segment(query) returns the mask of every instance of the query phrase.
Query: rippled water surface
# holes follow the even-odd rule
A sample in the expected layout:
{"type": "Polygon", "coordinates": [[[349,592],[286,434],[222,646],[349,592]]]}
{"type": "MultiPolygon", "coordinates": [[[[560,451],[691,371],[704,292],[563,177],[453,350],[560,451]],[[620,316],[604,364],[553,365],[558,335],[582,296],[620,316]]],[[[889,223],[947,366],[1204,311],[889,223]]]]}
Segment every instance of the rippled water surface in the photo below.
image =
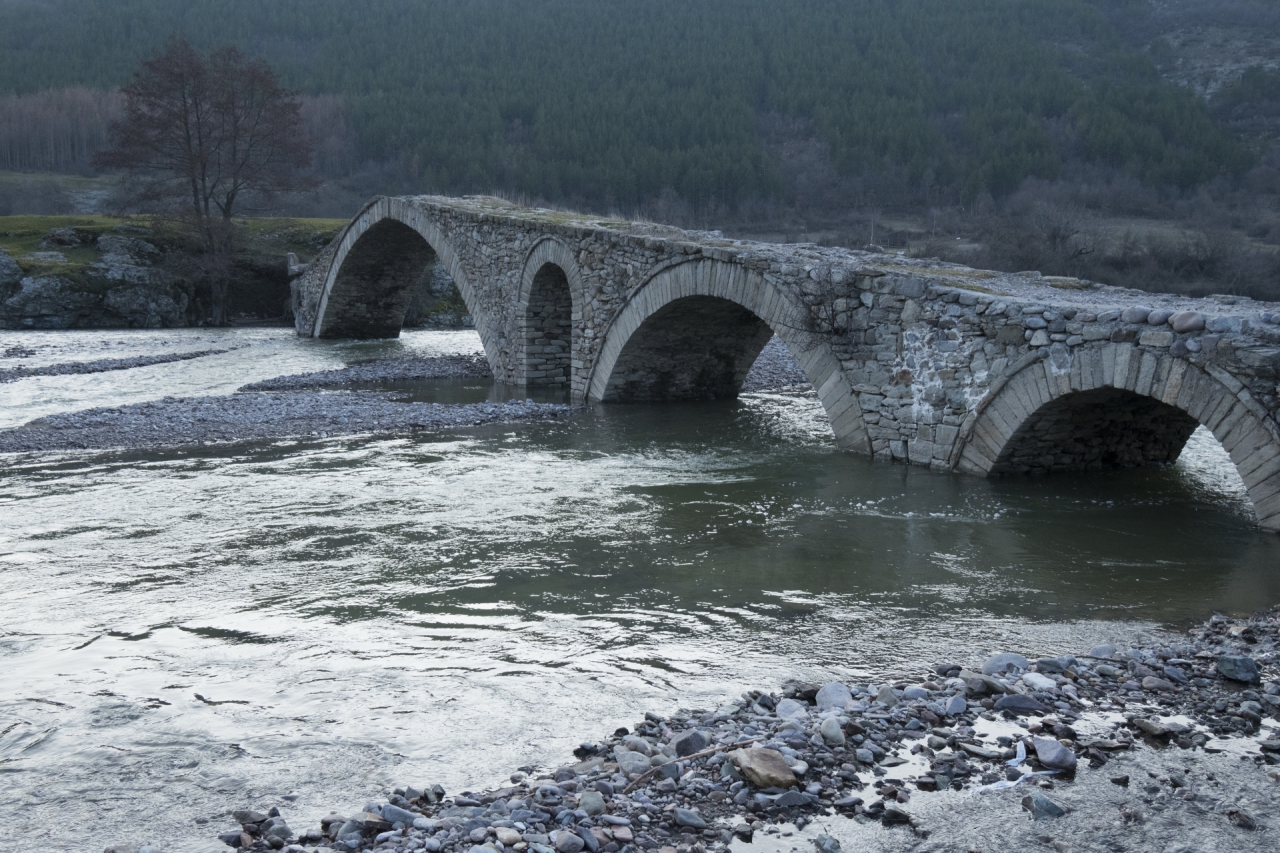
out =
{"type": "Polygon", "coordinates": [[[332,341],[299,340],[291,330],[279,328],[244,328],[240,329],[180,330],[16,332],[0,332],[0,369],[19,367],[36,368],[59,364],[164,354],[223,350],[227,352],[201,358],[87,375],[42,376],[0,384],[0,429],[17,426],[44,415],[98,406],[115,406],[164,398],[232,393],[241,386],[279,376],[339,368],[354,363],[392,355],[423,356],[484,352],[475,332],[410,332],[393,341],[332,341]]]}
{"type": "MultiPolygon", "coordinates": [[[[634,722],[644,711],[714,705],[746,688],[775,687],[787,678],[871,680],[913,672],[944,658],[972,661],[988,650],[1074,651],[1203,618],[1213,609],[1242,613],[1280,600],[1280,537],[1256,531],[1239,480],[1213,437],[1198,432],[1176,467],[1160,470],[989,481],[875,463],[836,451],[816,400],[756,394],[730,404],[596,407],[567,423],[500,426],[412,439],[349,438],[150,453],[0,457],[0,572],[4,593],[0,641],[0,806],[20,838],[43,850],[84,850],[132,840],[187,850],[219,850],[226,809],[279,803],[295,828],[311,826],[329,809],[350,810],[395,784],[440,782],[453,791],[495,783],[519,765],[563,762],[573,746],[634,722]]],[[[0,386],[0,415],[8,426],[44,413],[179,394],[226,393],[247,382],[392,353],[477,351],[472,333],[414,333],[394,343],[337,345],[299,341],[273,330],[223,333],[53,334],[22,336],[48,363],[96,358],[125,340],[139,353],[243,346],[227,355],[94,376],[29,379],[0,386]]]]}

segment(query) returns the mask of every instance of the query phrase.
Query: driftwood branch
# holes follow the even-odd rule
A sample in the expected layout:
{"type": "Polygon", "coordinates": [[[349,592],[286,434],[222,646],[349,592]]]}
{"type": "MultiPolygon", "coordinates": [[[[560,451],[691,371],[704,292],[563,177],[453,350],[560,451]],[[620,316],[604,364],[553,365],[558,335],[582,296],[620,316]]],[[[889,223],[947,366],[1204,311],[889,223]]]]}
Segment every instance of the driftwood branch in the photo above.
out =
{"type": "MultiPolygon", "coordinates": [[[[679,759],[689,761],[696,759],[710,756],[719,751],[729,749],[736,748],[765,740],[765,737],[759,737],[748,740],[740,741],[729,744],[721,744],[679,759]]],[[[666,764],[656,766],[642,774],[624,788],[623,793],[628,793],[652,775],[660,770],[666,764]]]]}

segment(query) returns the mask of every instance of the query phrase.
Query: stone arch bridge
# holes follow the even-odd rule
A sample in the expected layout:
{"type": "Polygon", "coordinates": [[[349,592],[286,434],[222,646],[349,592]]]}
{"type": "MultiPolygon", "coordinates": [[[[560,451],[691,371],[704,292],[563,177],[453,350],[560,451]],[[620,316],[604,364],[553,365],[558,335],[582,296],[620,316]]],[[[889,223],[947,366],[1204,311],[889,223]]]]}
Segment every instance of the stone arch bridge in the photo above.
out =
{"type": "Polygon", "coordinates": [[[979,475],[1120,467],[1174,461],[1196,426],[1205,425],[1225,448],[1243,479],[1262,528],[1280,532],[1280,306],[1227,296],[1198,299],[1152,294],[1033,273],[1003,274],[932,261],[804,244],[773,245],[724,239],[721,235],[512,205],[494,198],[401,197],[373,199],[293,283],[298,334],[326,338],[397,337],[414,284],[433,261],[449,274],[467,304],[497,380],[506,384],[563,386],[577,400],[610,401],[733,398],[760,350],[775,333],[786,343],[816,389],[839,447],[883,459],[979,475]]]}

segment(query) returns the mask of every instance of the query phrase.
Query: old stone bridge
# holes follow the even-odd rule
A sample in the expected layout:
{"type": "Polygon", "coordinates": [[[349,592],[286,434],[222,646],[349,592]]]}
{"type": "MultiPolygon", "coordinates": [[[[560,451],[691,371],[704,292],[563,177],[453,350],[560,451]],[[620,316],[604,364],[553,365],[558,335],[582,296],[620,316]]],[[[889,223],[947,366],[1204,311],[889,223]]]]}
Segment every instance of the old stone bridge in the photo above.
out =
{"type": "Polygon", "coordinates": [[[515,206],[494,198],[375,198],[293,283],[298,334],[327,338],[395,337],[399,332],[412,288],[428,266],[437,260],[465,299],[497,381],[514,385],[566,385],[574,399],[598,401],[709,399],[733,397],[761,349],[776,333],[802,365],[826,412],[839,447],[883,459],[981,475],[1118,467],[1173,461],[1198,424],[1208,428],[1231,456],[1264,528],[1280,532],[1280,306],[1227,296],[1197,299],[1151,294],[1033,273],[997,274],[934,261],[802,244],[775,245],[731,240],[709,233],[515,206]]]}

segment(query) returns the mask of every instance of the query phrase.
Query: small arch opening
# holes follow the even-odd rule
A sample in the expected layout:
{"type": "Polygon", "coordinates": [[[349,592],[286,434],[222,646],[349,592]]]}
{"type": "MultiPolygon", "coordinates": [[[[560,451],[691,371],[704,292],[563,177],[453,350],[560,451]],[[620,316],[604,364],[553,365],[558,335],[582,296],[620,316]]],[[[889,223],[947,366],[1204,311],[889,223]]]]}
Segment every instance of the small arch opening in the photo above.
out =
{"type": "Polygon", "coordinates": [[[765,392],[786,392],[794,394],[816,393],[804,370],[781,337],[774,335],[767,343],[755,360],[749,370],[740,389],[742,393],[765,392]]]}
{"type": "Polygon", "coordinates": [[[1122,389],[1100,388],[1061,396],[1042,406],[1015,430],[991,469],[991,474],[1028,473],[1113,469],[1174,463],[1199,425],[1196,419],[1172,405],[1122,389]]]}
{"type": "Polygon", "coordinates": [[[410,296],[402,324],[405,328],[459,329],[474,326],[474,321],[456,284],[448,272],[444,263],[437,256],[428,265],[410,289],[410,296]]]}
{"type": "Polygon", "coordinates": [[[525,315],[524,372],[525,384],[531,386],[568,387],[571,381],[573,320],[572,313],[572,296],[567,276],[561,267],[553,263],[546,263],[534,274],[525,315]]]}
{"type": "Polygon", "coordinates": [[[674,300],[649,316],[628,340],[614,367],[602,399],[610,401],[733,399],[740,393],[744,380],[762,350],[774,335],[768,324],[751,311],[728,299],[708,296],[690,296],[674,300]]]}

